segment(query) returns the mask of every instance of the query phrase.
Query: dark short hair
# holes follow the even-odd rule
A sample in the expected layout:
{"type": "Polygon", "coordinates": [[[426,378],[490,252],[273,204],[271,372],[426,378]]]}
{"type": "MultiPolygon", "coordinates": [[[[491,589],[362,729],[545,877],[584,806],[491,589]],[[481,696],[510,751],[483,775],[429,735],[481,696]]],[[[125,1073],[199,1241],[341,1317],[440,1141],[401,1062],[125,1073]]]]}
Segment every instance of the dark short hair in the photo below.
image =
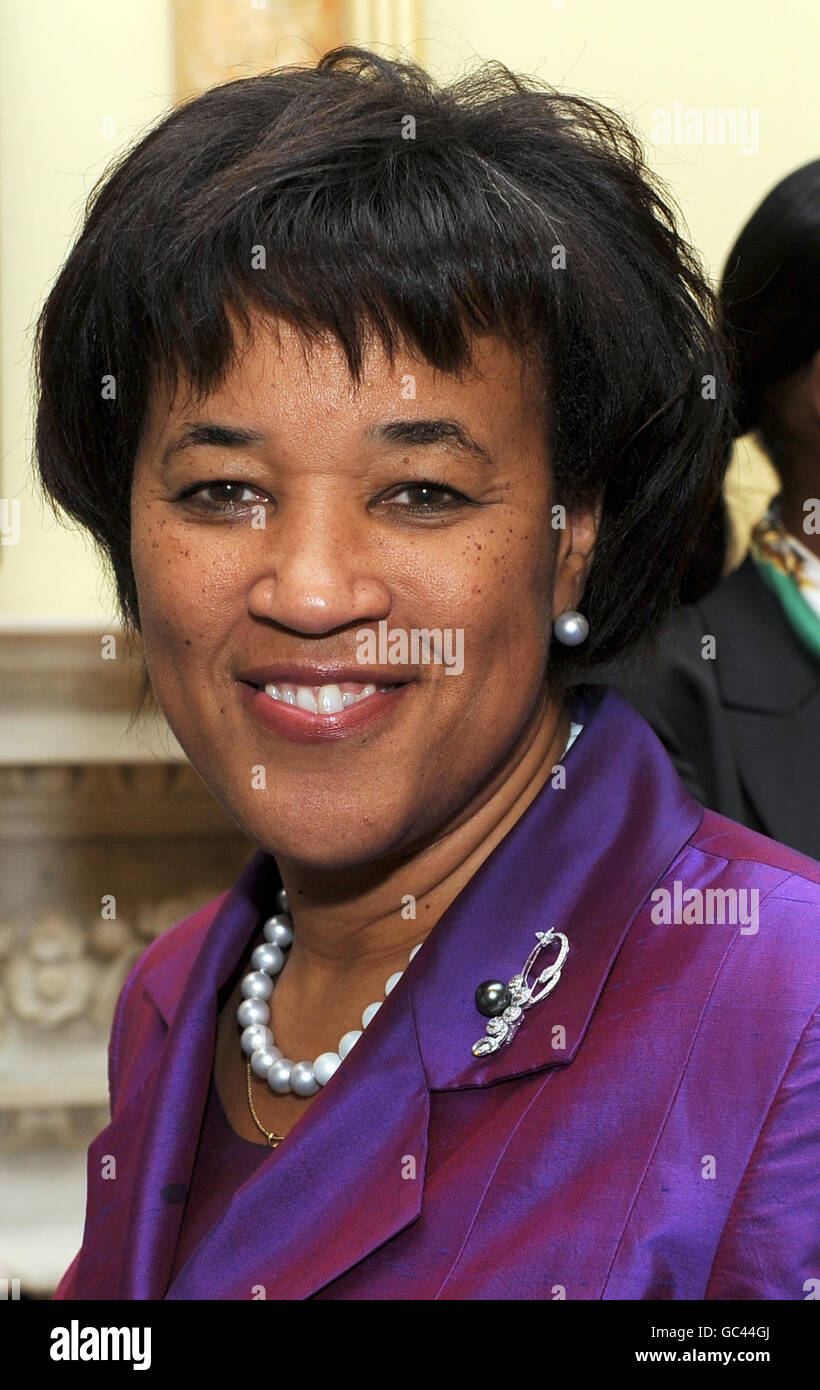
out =
{"type": "Polygon", "coordinates": [[[776,465],[785,462],[778,424],[778,409],[774,389],[808,362],[820,347],[820,158],[790,173],[768,193],[741,230],[727,258],[718,295],[736,376],[736,427],[738,435],[756,429],[776,465]]]}
{"type": "Polygon", "coordinates": [[[229,308],[249,327],[251,309],[285,316],[309,339],[330,329],[344,350],[354,380],[360,380],[365,332],[374,327],[392,362],[395,345],[409,345],[440,371],[457,372],[470,364],[470,336],[494,331],[538,364],[545,408],[545,442],[558,502],[570,506],[603,497],[603,521],[581,608],[590,623],[589,639],[576,649],[553,646],[551,671],[564,684],[652,632],[675,600],[700,526],[719,496],[731,430],[723,354],[716,332],[713,295],[693,251],[678,229],[668,193],[645,166],[639,142],[623,119],[605,107],[489,61],[445,87],[417,65],[346,45],[326,53],[315,67],[293,66],[219,86],[171,112],[109,171],[90,196],[83,228],[44,305],[37,329],[38,406],[35,453],[49,498],[90,531],[111,561],[123,619],[138,631],[139,615],[129,547],[129,500],[132,471],[154,372],[174,387],[180,365],[198,393],[216,388],[233,360],[229,308]],[[102,378],[115,376],[116,399],[103,399],[102,378]],[[252,268],[252,248],[265,248],[266,269],[252,268]]]}

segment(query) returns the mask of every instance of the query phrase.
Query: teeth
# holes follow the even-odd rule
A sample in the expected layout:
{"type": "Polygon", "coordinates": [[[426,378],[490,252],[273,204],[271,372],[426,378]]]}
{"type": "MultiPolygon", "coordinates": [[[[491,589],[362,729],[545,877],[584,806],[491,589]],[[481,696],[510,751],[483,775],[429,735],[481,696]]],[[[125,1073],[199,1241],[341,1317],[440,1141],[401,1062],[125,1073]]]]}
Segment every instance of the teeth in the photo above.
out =
{"type": "Polygon", "coordinates": [[[345,709],[380,691],[393,689],[390,685],[379,686],[370,683],[360,688],[357,692],[349,691],[342,692],[338,684],[330,684],[319,687],[295,685],[283,682],[267,684],[264,688],[266,694],[273,699],[302,709],[313,714],[331,715],[340,713],[345,709]]]}
{"type": "Polygon", "coordinates": [[[337,685],[332,684],[320,687],[318,698],[318,711],[323,714],[332,714],[339,713],[345,707],[342,693],[337,685]]]}

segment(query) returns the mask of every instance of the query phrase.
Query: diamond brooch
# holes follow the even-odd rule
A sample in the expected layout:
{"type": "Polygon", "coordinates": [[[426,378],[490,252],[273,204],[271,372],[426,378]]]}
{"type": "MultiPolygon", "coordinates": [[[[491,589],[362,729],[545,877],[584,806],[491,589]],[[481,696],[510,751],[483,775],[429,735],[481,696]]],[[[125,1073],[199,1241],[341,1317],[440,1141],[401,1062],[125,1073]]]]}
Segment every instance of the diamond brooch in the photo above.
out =
{"type": "Polygon", "coordinates": [[[474,1043],[471,1050],[474,1056],[479,1057],[495,1052],[505,1043],[509,1043],[522,1023],[524,1011],[547,996],[558,984],[569,949],[568,939],[562,932],[536,932],[537,943],[529,955],[521,972],[513,976],[506,985],[499,981],[484,981],[476,991],[476,1006],[488,1019],[484,1036],[474,1043]],[[528,980],[539,954],[553,945],[558,945],[558,953],[554,961],[542,970],[534,980],[528,980]]]}

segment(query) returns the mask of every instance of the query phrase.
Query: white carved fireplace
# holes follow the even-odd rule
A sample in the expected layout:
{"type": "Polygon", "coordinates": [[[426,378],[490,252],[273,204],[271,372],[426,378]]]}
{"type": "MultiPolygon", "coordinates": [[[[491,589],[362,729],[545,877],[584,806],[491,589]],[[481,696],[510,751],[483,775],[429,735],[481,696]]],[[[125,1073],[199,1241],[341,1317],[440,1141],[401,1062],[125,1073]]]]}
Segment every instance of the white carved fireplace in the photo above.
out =
{"type": "Polygon", "coordinates": [[[230,885],[253,851],[208,793],[162,720],[155,716],[129,733],[127,727],[138,696],[140,667],[116,629],[6,623],[0,629],[0,1273],[25,1296],[48,1297],[81,1244],[84,1213],[86,1147],[108,1120],[107,1043],[116,998],[130,966],[154,936],[230,885]]]}

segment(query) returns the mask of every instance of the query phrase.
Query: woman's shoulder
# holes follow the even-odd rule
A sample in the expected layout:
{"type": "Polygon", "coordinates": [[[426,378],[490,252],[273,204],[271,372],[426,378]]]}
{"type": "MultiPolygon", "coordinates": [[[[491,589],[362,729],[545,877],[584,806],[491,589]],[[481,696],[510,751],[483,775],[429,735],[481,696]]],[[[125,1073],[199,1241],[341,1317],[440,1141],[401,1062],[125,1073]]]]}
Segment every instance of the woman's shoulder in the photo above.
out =
{"type": "Polygon", "coordinates": [[[665,910],[668,920],[728,933],[741,950],[728,951],[720,970],[737,983],[750,1005],[755,998],[772,1008],[795,1006],[815,1008],[820,1000],[820,862],[710,810],[706,810],[699,826],[653,895],[653,921],[664,920],[660,913],[665,910]]]}
{"type": "Polygon", "coordinates": [[[689,841],[689,845],[700,852],[737,865],[747,865],[749,873],[755,865],[786,877],[806,880],[812,901],[820,902],[820,861],[815,859],[712,810],[706,809],[698,829],[689,841]]]}

